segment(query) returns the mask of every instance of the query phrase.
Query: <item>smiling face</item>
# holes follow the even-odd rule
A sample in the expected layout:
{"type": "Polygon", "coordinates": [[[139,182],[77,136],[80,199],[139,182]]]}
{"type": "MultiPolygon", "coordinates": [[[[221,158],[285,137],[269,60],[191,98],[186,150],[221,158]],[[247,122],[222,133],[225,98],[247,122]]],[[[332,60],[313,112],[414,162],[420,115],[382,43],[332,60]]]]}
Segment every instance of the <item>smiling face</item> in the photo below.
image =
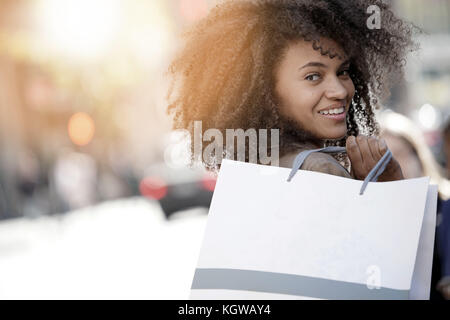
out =
{"type": "Polygon", "coordinates": [[[280,103],[280,114],[294,120],[299,126],[308,131],[318,139],[340,139],[345,137],[347,133],[346,115],[350,106],[355,90],[354,84],[349,75],[349,63],[344,52],[334,41],[322,38],[320,43],[323,48],[332,48],[342,59],[337,56],[332,59],[328,55],[323,55],[318,51],[313,49],[311,42],[300,40],[290,44],[275,71],[276,86],[275,91],[280,103]]]}

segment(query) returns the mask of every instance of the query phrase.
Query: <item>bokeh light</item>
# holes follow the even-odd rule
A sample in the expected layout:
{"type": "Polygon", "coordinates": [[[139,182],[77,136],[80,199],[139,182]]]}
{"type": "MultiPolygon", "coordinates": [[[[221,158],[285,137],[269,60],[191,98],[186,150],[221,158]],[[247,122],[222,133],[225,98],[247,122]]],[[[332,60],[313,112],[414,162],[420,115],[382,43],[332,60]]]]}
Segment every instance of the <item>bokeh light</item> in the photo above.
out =
{"type": "Polygon", "coordinates": [[[152,199],[159,200],[165,197],[167,193],[168,189],[168,188],[164,180],[158,177],[145,177],[141,182],[139,188],[142,195],[148,198],[152,199]]]}
{"type": "Polygon", "coordinates": [[[164,151],[164,160],[166,165],[170,168],[174,169],[181,168],[185,167],[190,164],[190,136],[188,130],[174,130],[169,136],[166,143],[167,145],[164,151]]]}
{"type": "Polygon", "coordinates": [[[73,143],[79,146],[83,146],[89,144],[94,136],[95,130],[95,125],[94,121],[87,113],[80,112],[73,115],[70,119],[68,125],[68,133],[70,138],[73,143]]]}
{"type": "Polygon", "coordinates": [[[56,49],[72,56],[87,58],[95,57],[103,53],[111,43],[120,25],[120,21],[121,1],[117,0],[42,0],[39,4],[39,20],[47,42],[56,49]]]}
{"type": "Polygon", "coordinates": [[[429,104],[424,104],[419,110],[419,120],[423,127],[430,130],[435,128],[437,124],[437,113],[436,108],[429,104]]]}
{"type": "Polygon", "coordinates": [[[212,173],[206,173],[203,178],[202,181],[202,186],[207,190],[213,192],[215,188],[217,180],[217,177],[212,173]]]}

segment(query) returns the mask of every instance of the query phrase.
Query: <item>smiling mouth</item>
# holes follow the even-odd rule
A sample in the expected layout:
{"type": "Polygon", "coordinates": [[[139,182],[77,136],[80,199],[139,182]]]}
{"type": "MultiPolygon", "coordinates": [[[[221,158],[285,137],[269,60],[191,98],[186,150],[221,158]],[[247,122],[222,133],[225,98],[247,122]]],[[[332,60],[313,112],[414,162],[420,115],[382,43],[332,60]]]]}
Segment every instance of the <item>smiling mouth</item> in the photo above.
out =
{"type": "Polygon", "coordinates": [[[324,115],[339,115],[345,113],[345,107],[342,106],[337,108],[325,110],[319,111],[319,114],[324,115]]]}
{"type": "Polygon", "coordinates": [[[321,116],[340,122],[344,121],[346,118],[346,111],[344,107],[339,107],[341,108],[337,108],[323,111],[318,112],[321,116]]]}

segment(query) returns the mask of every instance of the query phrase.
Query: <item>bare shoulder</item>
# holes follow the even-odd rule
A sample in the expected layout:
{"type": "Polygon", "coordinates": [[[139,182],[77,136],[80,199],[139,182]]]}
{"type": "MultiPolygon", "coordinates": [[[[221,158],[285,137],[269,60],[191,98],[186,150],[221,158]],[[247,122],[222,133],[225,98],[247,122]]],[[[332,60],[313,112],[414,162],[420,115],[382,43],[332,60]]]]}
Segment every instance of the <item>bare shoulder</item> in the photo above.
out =
{"type": "MultiPolygon", "coordinates": [[[[301,167],[304,170],[313,171],[340,176],[353,179],[348,171],[335,159],[329,154],[318,152],[314,152],[309,155],[305,160],[301,167]]],[[[298,150],[298,151],[287,154],[279,159],[279,165],[281,167],[292,168],[294,161],[296,157],[302,150],[298,150]]]]}
{"type": "Polygon", "coordinates": [[[307,157],[304,162],[301,168],[302,169],[310,171],[314,171],[349,178],[353,178],[350,174],[338,161],[329,154],[317,152],[314,152],[307,157]]]}

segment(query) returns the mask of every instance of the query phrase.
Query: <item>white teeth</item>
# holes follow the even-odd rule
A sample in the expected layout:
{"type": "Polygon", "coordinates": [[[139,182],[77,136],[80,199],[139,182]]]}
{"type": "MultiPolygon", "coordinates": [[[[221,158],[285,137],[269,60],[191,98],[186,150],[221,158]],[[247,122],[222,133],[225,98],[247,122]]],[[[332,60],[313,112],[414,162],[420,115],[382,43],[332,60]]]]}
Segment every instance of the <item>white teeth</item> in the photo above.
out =
{"type": "Polygon", "coordinates": [[[345,111],[344,107],[340,107],[342,108],[338,108],[322,111],[320,111],[320,114],[328,115],[329,114],[340,114],[344,112],[345,111]]]}

